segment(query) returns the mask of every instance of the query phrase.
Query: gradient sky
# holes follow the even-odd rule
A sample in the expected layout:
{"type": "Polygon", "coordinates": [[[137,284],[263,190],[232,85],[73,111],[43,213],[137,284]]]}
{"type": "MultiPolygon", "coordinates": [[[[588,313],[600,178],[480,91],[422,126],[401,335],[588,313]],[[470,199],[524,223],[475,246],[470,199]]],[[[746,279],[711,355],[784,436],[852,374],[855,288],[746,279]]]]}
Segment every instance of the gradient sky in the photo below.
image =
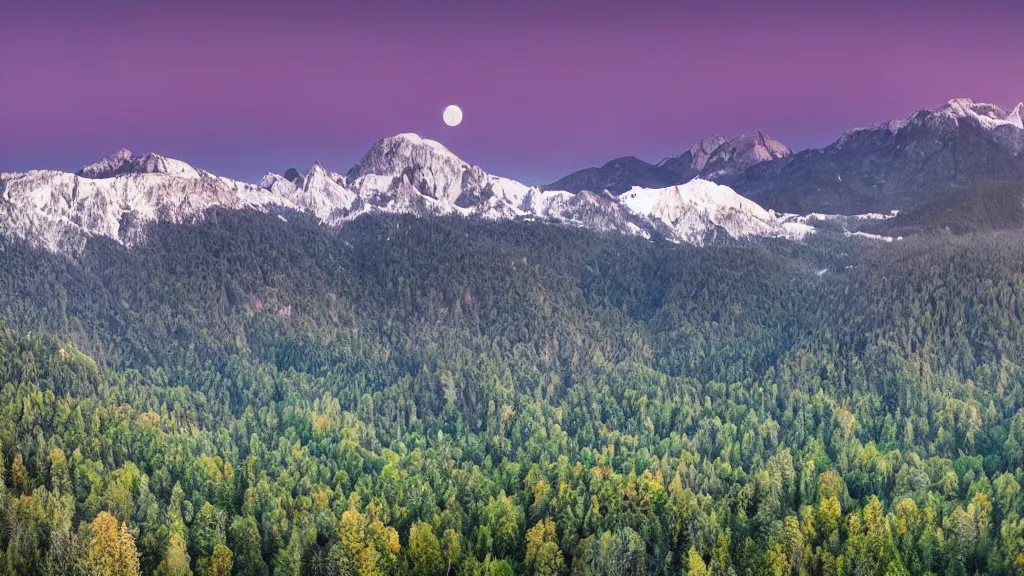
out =
{"type": "Polygon", "coordinates": [[[847,129],[896,118],[959,96],[1009,106],[1024,99],[1024,2],[1014,0],[787,2],[626,0],[488,2],[484,0],[272,1],[170,1],[10,0],[0,5],[0,171],[51,168],[72,170],[124,147],[176,157],[219,174],[254,181],[266,172],[308,168],[315,159],[343,173],[379,138],[408,130],[439,140],[466,160],[494,173],[537,184],[625,154],[653,161],[681,153],[700,137],[762,129],[795,149],[825,145],[847,129]],[[465,121],[457,129],[444,126],[440,111],[451,102],[464,107],[465,121]]]}

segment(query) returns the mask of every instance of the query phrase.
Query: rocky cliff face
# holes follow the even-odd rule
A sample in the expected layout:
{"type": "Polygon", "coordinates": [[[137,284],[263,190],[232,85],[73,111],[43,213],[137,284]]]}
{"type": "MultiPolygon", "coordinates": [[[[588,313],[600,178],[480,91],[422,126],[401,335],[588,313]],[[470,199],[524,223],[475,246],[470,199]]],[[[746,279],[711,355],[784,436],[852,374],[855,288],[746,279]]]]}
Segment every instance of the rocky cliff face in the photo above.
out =
{"type": "MultiPolygon", "coordinates": [[[[722,143],[709,153],[698,171],[702,178],[714,180],[740,173],[760,163],[791,157],[793,152],[786,146],[759,130],[753,133],[743,134],[722,143]]],[[[698,158],[695,157],[695,169],[698,158]]]]}

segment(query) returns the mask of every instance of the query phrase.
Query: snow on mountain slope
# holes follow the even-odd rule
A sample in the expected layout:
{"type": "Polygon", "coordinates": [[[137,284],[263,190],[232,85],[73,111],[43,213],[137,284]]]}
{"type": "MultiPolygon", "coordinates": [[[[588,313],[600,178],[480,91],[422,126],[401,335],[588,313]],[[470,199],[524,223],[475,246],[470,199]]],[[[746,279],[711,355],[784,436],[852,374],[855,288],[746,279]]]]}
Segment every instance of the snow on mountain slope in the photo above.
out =
{"type": "Polygon", "coordinates": [[[894,218],[899,214],[899,210],[892,210],[889,214],[873,213],[869,213],[850,215],[812,213],[804,215],[790,214],[786,214],[776,215],[784,222],[794,222],[804,224],[809,224],[813,222],[836,222],[845,223],[851,221],[875,221],[888,220],[894,218]]]}
{"type": "Polygon", "coordinates": [[[326,222],[338,218],[342,218],[352,211],[359,198],[345,186],[345,177],[327,170],[317,161],[304,177],[300,176],[291,180],[283,176],[271,173],[263,178],[260,188],[273,193],[269,198],[284,198],[292,205],[304,211],[312,213],[319,219],[326,222]]]}
{"type": "Polygon", "coordinates": [[[672,239],[699,244],[707,237],[718,229],[723,229],[731,238],[745,238],[754,236],[798,238],[810,231],[810,227],[787,227],[774,215],[755,203],[744,198],[728,187],[700,179],[695,179],[685,184],[662,189],[649,189],[635,188],[621,195],[620,199],[634,214],[645,217],[663,225],[672,239]]]}
{"type": "Polygon", "coordinates": [[[888,121],[868,128],[857,128],[846,132],[829,147],[841,148],[859,134],[871,132],[887,132],[893,135],[908,127],[922,126],[939,129],[948,128],[958,128],[962,120],[973,121],[986,130],[993,132],[1007,129],[1012,134],[1024,131],[1024,102],[1018,103],[1012,110],[1007,111],[994,104],[976,102],[968,98],[953,98],[937,109],[920,109],[907,118],[888,121]]]}
{"type": "Polygon", "coordinates": [[[271,204],[291,207],[287,199],[268,195],[257,186],[219,177],[197,170],[181,162],[150,155],[131,162],[131,154],[121,154],[86,167],[82,172],[116,176],[94,178],[52,170],[38,170],[25,173],[10,173],[0,176],[0,231],[23,238],[54,251],[71,251],[83,245],[89,235],[105,236],[121,242],[131,242],[144,223],[158,220],[179,223],[193,220],[212,207],[240,208],[265,206],[271,204]],[[126,158],[130,161],[118,163],[126,158]]]}
{"type": "Polygon", "coordinates": [[[1020,102],[1008,115],[1006,121],[1010,124],[1022,129],[1024,129],[1024,102],[1020,102]]]}
{"type": "Polygon", "coordinates": [[[649,238],[653,229],[652,224],[644,218],[633,214],[624,203],[610,193],[596,193],[584,191],[575,194],[559,191],[543,191],[536,190],[531,192],[527,200],[527,205],[535,216],[545,220],[602,232],[617,232],[649,238]]]}
{"type": "Polygon", "coordinates": [[[79,175],[89,178],[103,178],[113,176],[131,164],[133,157],[131,150],[124,148],[113,155],[106,157],[95,163],[87,165],[79,171],[79,175]]]}
{"type": "Polygon", "coordinates": [[[648,236],[655,228],[675,241],[700,242],[712,230],[720,228],[734,238],[757,236],[795,237],[799,234],[775,221],[773,216],[755,204],[742,198],[729,188],[702,181],[673,188],[651,190],[652,195],[671,199],[673,190],[683,190],[685,201],[675,207],[672,216],[639,210],[628,201],[613,195],[588,192],[543,191],[508,179],[488,175],[477,167],[470,166],[438,143],[410,134],[402,134],[378,142],[347,176],[352,187],[370,205],[379,210],[410,212],[453,213],[497,219],[520,217],[539,218],[600,231],[617,231],[648,236]],[[369,199],[389,199],[388,205],[369,199]],[[405,194],[405,200],[395,199],[405,194]]]}
{"type": "Polygon", "coordinates": [[[469,206],[479,199],[487,177],[481,169],[471,166],[439,143],[411,133],[404,133],[378,141],[346,176],[353,189],[380,194],[385,181],[389,188],[403,181],[425,197],[438,201],[443,205],[469,206]],[[378,177],[391,177],[393,181],[382,180],[378,177]],[[374,176],[368,180],[364,176],[374,176]]]}
{"type": "Polygon", "coordinates": [[[676,187],[647,189],[637,187],[618,197],[608,193],[546,191],[490,174],[465,162],[439,143],[411,134],[402,134],[379,141],[345,177],[317,163],[304,175],[291,168],[283,175],[267,174],[258,186],[216,176],[178,161],[151,154],[136,158],[127,149],[84,168],[76,174],[54,171],[0,174],[0,231],[54,251],[76,252],[90,236],[104,236],[129,245],[143,237],[146,222],[163,221],[178,223],[195,221],[212,208],[269,210],[279,208],[308,212],[329,225],[340,225],[363,214],[375,212],[408,213],[416,215],[455,215],[496,220],[533,219],[603,231],[650,237],[657,234],[673,241],[699,243],[720,233],[733,238],[773,237],[800,238],[814,229],[804,222],[787,221],[724,186],[698,179],[676,187]]]}
{"type": "Polygon", "coordinates": [[[119,152],[96,163],[85,166],[77,174],[85,178],[96,179],[108,178],[124,174],[135,173],[149,173],[172,174],[180,177],[197,178],[201,175],[187,163],[150,153],[136,159],[130,150],[122,148],[119,152]]]}
{"type": "Polygon", "coordinates": [[[951,99],[947,104],[932,112],[931,116],[949,118],[956,120],[968,118],[975,120],[983,127],[987,129],[994,129],[1000,126],[1010,126],[1020,129],[1024,129],[1021,117],[1021,112],[1024,103],[1018,104],[1013,110],[1008,112],[993,104],[981,103],[976,103],[972,100],[967,98],[951,99]]]}
{"type": "Polygon", "coordinates": [[[487,184],[495,198],[499,199],[521,211],[526,210],[522,205],[533,188],[513,180],[506,178],[494,176],[488,176],[487,184]]]}

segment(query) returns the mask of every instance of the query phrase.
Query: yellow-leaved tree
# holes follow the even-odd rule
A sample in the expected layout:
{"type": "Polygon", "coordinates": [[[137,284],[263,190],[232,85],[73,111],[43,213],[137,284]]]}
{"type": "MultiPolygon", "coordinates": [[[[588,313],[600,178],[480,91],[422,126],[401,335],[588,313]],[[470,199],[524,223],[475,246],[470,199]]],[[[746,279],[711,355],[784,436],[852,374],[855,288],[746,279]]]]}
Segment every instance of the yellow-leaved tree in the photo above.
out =
{"type": "Polygon", "coordinates": [[[82,560],[82,571],[89,576],[136,576],[140,574],[139,558],[133,537],[124,523],[119,524],[114,516],[105,511],[99,513],[88,528],[89,544],[87,554],[82,560]]]}
{"type": "Polygon", "coordinates": [[[526,533],[526,563],[532,575],[539,576],[558,576],[564,573],[566,568],[557,540],[557,528],[555,522],[549,518],[544,518],[526,533]]]}

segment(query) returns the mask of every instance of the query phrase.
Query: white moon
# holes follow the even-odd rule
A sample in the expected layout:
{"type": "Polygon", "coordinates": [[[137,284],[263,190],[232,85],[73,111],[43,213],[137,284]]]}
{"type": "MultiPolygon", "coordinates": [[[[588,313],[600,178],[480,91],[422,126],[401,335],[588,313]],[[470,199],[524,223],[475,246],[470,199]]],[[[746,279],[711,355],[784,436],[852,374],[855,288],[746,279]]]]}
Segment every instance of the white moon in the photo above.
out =
{"type": "Polygon", "coordinates": [[[461,108],[456,105],[448,105],[443,112],[443,121],[449,126],[453,127],[458,125],[462,122],[463,114],[461,108]]]}

